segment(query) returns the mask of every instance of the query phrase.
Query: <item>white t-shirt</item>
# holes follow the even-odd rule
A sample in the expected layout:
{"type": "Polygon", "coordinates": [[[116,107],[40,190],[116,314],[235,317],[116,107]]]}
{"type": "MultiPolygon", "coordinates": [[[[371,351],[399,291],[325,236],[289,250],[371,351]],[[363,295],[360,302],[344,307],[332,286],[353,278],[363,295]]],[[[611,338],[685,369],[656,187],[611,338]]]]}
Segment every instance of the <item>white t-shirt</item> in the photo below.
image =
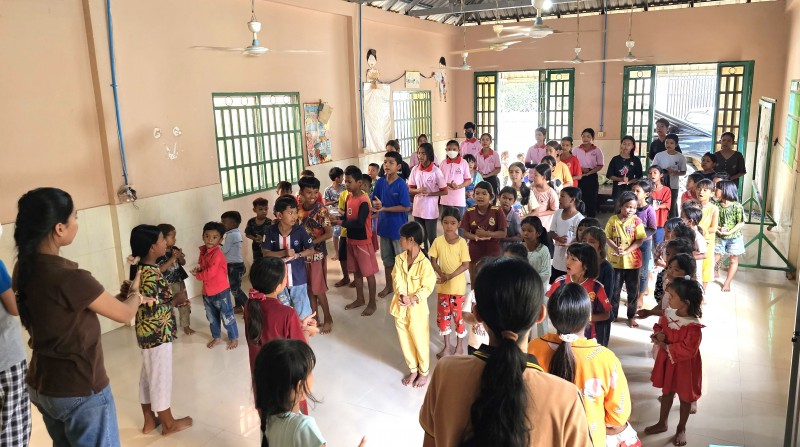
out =
{"type": "Polygon", "coordinates": [[[555,245],[552,267],[557,270],[562,271],[566,271],[566,258],[568,245],[574,242],[575,237],[578,224],[584,217],[580,212],[576,213],[572,218],[565,220],[561,219],[564,209],[559,209],[554,213],[549,230],[554,232],[559,236],[567,236],[567,245],[561,245],[557,243],[555,245]]]}
{"type": "Polygon", "coordinates": [[[313,418],[299,413],[286,412],[280,415],[274,415],[269,418],[266,431],[265,432],[270,446],[301,447],[318,447],[327,444],[313,418]]]}
{"type": "MultiPolygon", "coordinates": [[[[468,336],[467,340],[470,347],[477,349],[483,344],[489,344],[489,337],[484,327],[480,327],[481,334],[477,334],[474,325],[468,324],[467,332],[468,336]]],[[[462,312],[472,312],[472,308],[475,303],[475,294],[471,289],[466,298],[462,307],[462,312]]]]}
{"type": "MultiPolygon", "coordinates": [[[[667,151],[662,151],[657,154],[653,160],[652,165],[656,165],[665,170],[668,169],[674,169],[683,172],[687,171],[687,166],[685,157],[682,153],[677,152],[671,156],[667,151]]],[[[679,181],[681,176],[676,176],[670,175],[670,189],[679,189],[679,181]]]]}

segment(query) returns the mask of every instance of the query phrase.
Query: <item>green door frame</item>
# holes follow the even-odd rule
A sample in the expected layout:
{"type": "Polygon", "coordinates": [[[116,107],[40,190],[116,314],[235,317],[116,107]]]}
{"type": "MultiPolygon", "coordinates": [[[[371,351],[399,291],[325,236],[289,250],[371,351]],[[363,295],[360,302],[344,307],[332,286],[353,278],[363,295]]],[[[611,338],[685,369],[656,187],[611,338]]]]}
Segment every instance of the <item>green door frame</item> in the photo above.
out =
{"type": "MultiPolygon", "coordinates": [[[[754,65],[754,61],[732,61],[728,62],[719,62],[717,70],[717,90],[715,100],[715,107],[711,152],[715,152],[721,134],[727,131],[734,132],[737,136],[737,150],[746,158],[747,139],[749,132],[749,118],[750,114],[754,65]],[[730,94],[730,90],[722,91],[722,79],[735,80],[734,69],[742,67],[741,81],[741,96],[735,103],[733,109],[724,108],[724,110],[733,110],[734,118],[737,110],[739,114],[738,126],[734,127],[727,123],[719,124],[720,114],[725,112],[720,111],[720,97],[724,94],[730,94]]],[[[742,192],[744,176],[739,178],[738,188],[742,192]]],[[[738,93],[733,93],[735,98],[738,93]]]]}
{"type": "Polygon", "coordinates": [[[645,169],[649,168],[650,162],[648,155],[650,144],[653,138],[654,116],[654,101],[656,65],[641,65],[637,66],[624,66],[622,111],[621,128],[621,136],[632,135],[639,146],[639,159],[643,158],[645,169]],[[633,114],[630,128],[628,122],[629,114],[633,114]],[[641,86],[641,92],[631,92],[631,88],[635,90],[641,86]],[[636,113],[640,114],[638,121],[636,113]],[[630,100],[633,93],[633,101],[630,100]],[[641,100],[636,101],[639,96],[641,100]]]}

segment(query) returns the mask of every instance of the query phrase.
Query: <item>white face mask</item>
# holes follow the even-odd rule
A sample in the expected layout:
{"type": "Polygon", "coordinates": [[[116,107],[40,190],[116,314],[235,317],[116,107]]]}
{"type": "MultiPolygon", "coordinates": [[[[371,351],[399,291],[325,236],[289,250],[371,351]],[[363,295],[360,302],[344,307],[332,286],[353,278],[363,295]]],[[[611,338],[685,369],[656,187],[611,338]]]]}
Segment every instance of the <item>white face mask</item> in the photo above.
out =
{"type": "Polygon", "coordinates": [[[3,230],[2,225],[0,225],[0,238],[2,238],[2,236],[3,230]]]}
{"type": "Polygon", "coordinates": [[[447,151],[446,154],[448,158],[453,159],[457,158],[459,154],[459,152],[457,151],[447,151]]]}

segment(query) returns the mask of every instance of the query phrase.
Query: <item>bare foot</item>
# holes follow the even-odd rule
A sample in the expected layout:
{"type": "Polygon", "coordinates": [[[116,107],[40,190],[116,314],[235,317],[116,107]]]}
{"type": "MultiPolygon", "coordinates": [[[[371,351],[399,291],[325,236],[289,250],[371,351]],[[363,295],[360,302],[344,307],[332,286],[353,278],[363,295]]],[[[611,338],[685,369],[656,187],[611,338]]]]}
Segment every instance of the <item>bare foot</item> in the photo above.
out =
{"type": "Polygon", "coordinates": [[[195,333],[195,331],[189,327],[188,326],[184,328],[183,329],[185,334],[187,335],[191,335],[195,333]]]}
{"type": "Polygon", "coordinates": [[[697,401],[691,403],[690,414],[696,414],[697,412],[697,401]]]}
{"type": "Polygon", "coordinates": [[[727,282],[723,284],[722,288],[722,292],[729,292],[731,291],[731,287],[730,283],[727,283],[727,282]]]}
{"type": "Polygon", "coordinates": [[[216,345],[222,342],[221,341],[219,338],[214,338],[207,344],[207,348],[212,348],[216,345]]]}
{"type": "Polygon", "coordinates": [[[668,426],[665,424],[656,423],[658,424],[656,424],[645,428],[645,433],[649,435],[661,433],[665,432],[668,430],[668,426]]]}
{"type": "Polygon", "coordinates": [[[427,376],[420,374],[419,373],[413,383],[413,387],[416,388],[421,388],[425,386],[427,382],[427,376]]]}
{"type": "Polygon", "coordinates": [[[333,287],[339,288],[349,284],[351,282],[349,278],[344,278],[333,285],[335,286],[333,287]]]}
{"type": "Polygon", "coordinates": [[[349,304],[345,306],[345,309],[348,310],[358,308],[365,305],[366,304],[364,300],[356,299],[356,300],[349,304]]]}
{"type": "Polygon", "coordinates": [[[637,323],[635,318],[630,318],[632,319],[628,319],[628,326],[632,328],[636,328],[639,327],[639,324],[637,323]]]}
{"type": "Polygon", "coordinates": [[[378,293],[378,297],[383,298],[384,298],[390,294],[393,293],[393,289],[389,287],[387,287],[378,293]]]}
{"type": "Polygon", "coordinates": [[[156,417],[157,418],[150,419],[146,419],[142,430],[143,434],[149,434],[159,426],[161,425],[161,424],[160,420],[156,417]]]}
{"type": "Polygon", "coordinates": [[[411,372],[413,373],[410,373],[402,379],[401,383],[405,386],[409,386],[410,385],[414,382],[416,381],[418,374],[415,372],[411,372]]]}
{"type": "Polygon", "coordinates": [[[676,446],[683,446],[687,445],[686,436],[686,432],[684,431],[678,431],[680,432],[676,432],[676,434],[673,440],[673,445],[676,446]]]}
{"type": "Polygon", "coordinates": [[[238,346],[238,339],[229,340],[226,350],[232,350],[237,348],[238,346]]]}
{"type": "Polygon", "coordinates": [[[355,288],[356,286],[355,282],[351,282],[349,285],[350,288],[355,288]]]}
{"type": "Polygon", "coordinates": [[[331,321],[327,321],[322,325],[321,334],[327,334],[331,332],[332,330],[332,326],[333,322],[331,321]]]}
{"type": "Polygon", "coordinates": [[[436,355],[437,359],[441,359],[443,357],[451,355],[454,355],[456,351],[456,348],[452,346],[446,346],[438,353],[436,355]]]}
{"type": "Polygon", "coordinates": [[[165,426],[162,429],[162,435],[166,436],[186,429],[192,426],[193,422],[192,418],[187,416],[183,418],[175,420],[173,424],[169,427],[165,426]]]}
{"type": "Polygon", "coordinates": [[[376,305],[374,302],[369,304],[366,308],[361,314],[361,316],[371,316],[376,310],[376,305]]]}
{"type": "Polygon", "coordinates": [[[331,260],[336,261],[338,261],[339,260],[338,255],[335,254],[331,256],[331,260]]]}

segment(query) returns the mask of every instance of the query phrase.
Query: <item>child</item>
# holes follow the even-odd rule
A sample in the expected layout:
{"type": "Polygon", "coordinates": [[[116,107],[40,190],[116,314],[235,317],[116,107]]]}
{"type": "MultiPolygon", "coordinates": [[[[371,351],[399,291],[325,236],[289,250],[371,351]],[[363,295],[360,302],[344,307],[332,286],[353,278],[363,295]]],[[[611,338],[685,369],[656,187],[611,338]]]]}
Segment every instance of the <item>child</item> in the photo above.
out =
{"type": "Polygon", "coordinates": [[[399,177],[402,159],[398,152],[386,152],[383,167],[385,175],[377,181],[372,196],[373,207],[378,214],[377,233],[380,239],[380,253],[384,268],[385,276],[385,288],[377,295],[382,298],[392,293],[392,278],[391,274],[395,258],[402,250],[399,243],[400,237],[399,228],[408,221],[408,212],[412,209],[407,184],[399,177]]]}
{"type": "MultiPolygon", "coordinates": [[[[560,161],[566,164],[573,179],[572,186],[576,187],[578,186],[578,182],[582,177],[582,169],[578,158],[572,154],[573,142],[572,137],[566,136],[561,139],[561,146],[562,150],[560,156],[560,161]]],[[[565,184],[564,186],[570,186],[565,184]]]]}
{"type": "Polygon", "coordinates": [[[243,313],[243,309],[247,299],[247,296],[241,288],[242,278],[245,272],[245,267],[241,251],[243,241],[239,229],[241,222],[241,216],[239,212],[235,211],[227,211],[221,215],[221,222],[226,230],[221,248],[226,259],[227,265],[228,279],[235,306],[234,313],[243,313]]]}
{"type": "Polygon", "coordinates": [[[540,219],[535,216],[529,216],[522,220],[521,230],[523,242],[527,251],[527,260],[532,265],[539,275],[545,288],[550,283],[550,279],[552,263],[551,253],[554,248],[549,236],[540,219]]]}
{"type": "Polygon", "coordinates": [[[681,446],[686,444],[686,425],[691,409],[692,402],[696,402],[701,395],[702,381],[702,365],[699,347],[702,338],[701,330],[704,326],[700,323],[703,292],[696,281],[678,278],[669,285],[670,299],[669,307],[653,329],[652,341],[659,348],[651,378],[654,387],[662,388],[661,410],[659,420],[656,424],[645,429],[645,434],[665,433],[670,412],[676,393],[680,400],[680,417],[673,444],[681,446]]]}
{"type": "Polygon", "coordinates": [[[508,245],[504,248],[503,252],[503,256],[508,257],[516,257],[522,260],[527,261],[527,249],[522,243],[516,242],[508,245]]]}
{"type": "Polygon", "coordinates": [[[293,196],[292,185],[289,181],[280,181],[276,187],[277,193],[279,197],[286,196],[293,196]]]}
{"type": "Polygon", "coordinates": [[[261,250],[261,245],[264,240],[264,235],[268,227],[272,225],[272,220],[267,217],[269,209],[269,200],[262,198],[258,198],[253,201],[253,211],[256,216],[248,220],[245,230],[245,236],[252,241],[252,251],[253,261],[263,257],[261,250]]]}
{"type": "MultiPolygon", "coordinates": [[[[368,166],[368,175],[369,175],[371,179],[373,184],[378,180],[379,176],[378,176],[380,168],[380,166],[376,163],[370,163],[368,166]]],[[[371,190],[370,193],[372,192],[371,190]]]]}
{"type": "Polygon", "coordinates": [[[625,191],[618,197],[616,214],[611,216],[605,228],[608,246],[611,248],[608,258],[615,271],[615,287],[612,293],[611,299],[616,315],[619,306],[623,282],[626,288],[628,298],[627,313],[629,327],[639,327],[634,318],[636,311],[642,305],[639,299],[639,275],[642,264],[642,255],[639,249],[646,237],[644,226],[637,215],[638,201],[633,192],[625,191]]]}
{"type": "MultiPolygon", "coordinates": [[[[320,203],[316,199],[321,184],[318,179],[311,177],[309,178],[301,178],[298,183],[300,192],[300,205],[298,209],[298,215],[299,221],[311,238],[314,251],[312,255],[306,258],[306,267],[309,291],[309,299],[312,313],[317,313],[318,306],[321,306],[324,318],[321,334],[331,333],[333,321],[329,308],[327,296],[327,240],[331,239],[333,232],[331,223],[327,208],[320,203]]],[[[317,315],[317,324],[320,320],[317,315]]]]}
{"type": "Polygon", "coordinates": [[[467,161],[470,173],[472,180],[471,184],[465,187],[466,200],[465,202],[467,207],[474,207],[476,203],[473,197],[474,186],[483,181],[483,177],[477,169],[477,162],[475,156],[471,154],[465,154],[463,157],[465,161],[467,161]]]}
{"type": "Polygon", "coordinates": [[[536,199],[538,205],[530,214],[538,217],[542,220],[543,227],[549,228],[554,214],[558,208],[558,195],[552,187],[550,179],[551,173],[549,165],[545,164],[539,164],[532,170],[533,174],[532,180],[531,193],[536,199]]]}
{"type": "Polygon", "coordinates": [[[441,197],[439,202],[442,209],[450,207],[456,209],[462,216],[466,208],[466,192],[465,187],[472,185],[472,176],[467,161],[459,154],[459,143],[455,140],[449,140],[446,146],[446,159],[440,166],[447,188],[447,194],[441,197]]]}
{"type": "Polygon", "coordinates": [[[569,168],[565,163],[561,161],[561,155],[563,151],[562,147],[556,140],[552,140],[547,143],[547,156],[542,158],[542,162],[550,164],[554,183],[556,179],[561,179],[561,185],[557,189],[559,190],[566,186],[573,186],[573,178],[569,168]]]}
{"type": "Polygon", "coordinates": [[[501,247],[503,250],[508,246],[522,240],[521,235],[521,220],[519,215],[513,208],[515,201],[516,203],[517,193],[512,187],[508,186],[501,189],[499,203],[501,208],[506,215],[507,225],[506,235],[502,240],[501,247]]]}
{"type": "MultiPolygon", "coordinates": [[[[480,348],[484,344],[489,345],[489,340],[488,335],[483,325],[472,312],[476,302],[474,289],[471,289],[464,301],[464,305],[462,309],[462,316],[465,322],[468,326],[467,345],[467,354],[471,355],[480,348]]],[[[487,261],[495,258],[490,257],[486,257],[475,262],[476,275],[487,261]]]]}
{"type": "MultiPolygon", "coordinates": [[[[583,243],[582,237],[584,232],[591,227],[595,227],[600,228],[601,226],[600,221],[596,218],[589,217],[585,217],[579,221],[576,231],[575,240],[583,243]]],[[[605,259],[604,255],[601,259],[605,259]]],[[[602,250],[605,252],[605,249],[602,250]]]]}
{"type": "MultiPolygon", "coordinates": [[[[253,373],[253,389],[255,393],[255,406],[259,411],[261,426],[261,445],[276,447],[288,446],[303,447],[317,447],[326,445],[326,441],[320,431],[313,418],[301,413],[301,403],[307,399],[318,403],[310,392],[314,382],[312,372],[316,363],[316,358],[312,350],[304,341],[291,339],[275,339],[264,345],[256,357],[253,373]]],[[[366,444],[362,437],[361,447],[366,444]]]]}
{"type": "Polygon", "coordinates": [[[704,176],[701,172],[697,171],[687,177],[686,184],[686,191],[681,195],[680,202],[681,207],[686,201],[696,201],[697,199],[695,192],[697,182],[704,179],[704,176]]]}
{"type": "Polygon", "coordinates": [[[678,136],[675,134],[668,134],[664,142],[666,150],[655,155],[652,165],[660,167],[669,174],[669,186],[671,190],[671,194],[670,217],[678,217],[678,212],[677,202],[679,190],[680,177],[686,174],[687,165],[685,157],[682,153],[678,151],[678,136]]]}
{"type": "MultiPolygon", "coordinates": [[[[700,203],[702,207],[702,218],[698,224],[703,231],[707,243],[707,247],[715,247],[715,239],[718,228],[719,220],[719,208],[712,203],[711,199],[714,194],[714,185],[712,181],[705,179],[697,183],[696,192],[700,203]]],[[[701,280],[705,289],[709,281],[713,279],[714,260],[711,256],[707,256],[703,261],[701,280]]]]}
{"type": "Polygon", "coordinates": [[[424,239],[422,226],[415,222],[408,222],[400,228],[400,242],[404,251],[397,256],[393,273],[394,296],[390,306],[390,313],[394,318],[401,349],[410,372],[402,380],[402,385],[420,388],[426,384],[429,371],[429,310],[426,300],[433,291],[437,281],[436,272],[421,250],[419,242],[424,239]]]}
{"type": "Polygon", "coordinates": [[[281,303],[278,297],[285,287],[287,269],[286,264],[282,259],[274,257],[266,257],[260,259],[251,266],[249,278],[253,287],[250,291],[244,314],[246,340],[248,348],[251,372],[253,373],[258,352],[265,345],[275,339],[293,339],[305,342],[307,337],[314,336],[317,332],[317,325],[312,313],[301,322],[296,312],[292,308],[281,303]]]}
{"type": "MultiPolygon", "coordinates": [[[[664,232],[665,240],[658,244],[654,252],[654,264],[656,268],[665,268],[668,257],[666,257],[665,251],[667,243],[673,239],[673,232],[679,225],[686,226],[682,219],[678,217],[674,218],[671,218],[667,220],[664,226],[664,232]]],[[[693,238],[688,241],[691,242],[693,247],[695,246],[693,238]]],[[[692,251],[689,252],[691,255],[692,251]]]]}
{"type": "Polygon", "coordinates": [[[441,170],[433,162],[434,149],[430,143],[422,143],[417,151],[419,164],[413,168],[408,183],[409,193],[414,196],[413,202],[412,213],[414,220],[424,228],[425,239],[417,242],[424,243],[423,250],[426,254],[436,236],[436,226],[439,215],[438,205],[439,197],[447,195],[448,188],[441,170]]]}
{"type": "MultiPolygon", "coordinates": [[[[464,124],[465,140],[460,143],[460,151],[463,156],[470,155],[475,158],[481,149],[481,144],[478,138],[476,138],[476,125],[472,122],[468,122],[464,124]]],[[[473,184],[477,184],[477,182],[473,182],[473,184]]]]}
{"type": "Polygon", "coordinates": [[[468,270],[471,259],[466,241],[460,237],[458,233],[461,216],[457,209],[448,207],[443,210],[441,221],[444,234],[435,239],[429,252],[431,263],[437,277],[438,290],[437,323],[444,340],[444,348],[437,354],[437,358],[462,352],[462,342],[467,333],[462,313],[466,291],[466,278],[464,273],[468,270]],[[454,325],[457,337],[455,348],[450,346],[450,333],[454,325]]]}
{"type": "Polygon", "coordinates": [[[621,363],[612,351],[585,337],[584,330],[590,320],[592,308],[590,297],[580,285],[568,282],[553,292],[547,303],[547,313],[557,333],[546,334],[528,343],[528,353],[534,355],[544,370],[569,382],[575,383],[583,393],[590,434],[595,446],[639,445],[636,433],[628,423],[631,413],[630,391],[621,363]],[[615,441],[607,444],[607,438],[615,441]],[[627,442],[621,445],[619,441],[627,442]]]}
{"type": "Polygon", "coordinates": [[[525,159],[525,166],[530,169],[528,176],[532,179],[534,175],[533,170],[539,163],[540,165],[542,159],[547,153],[545,142],[546,134],[546,128],[540,127],[535,130],[534,136],[535,138],[535,144],[528,149],[525,159]]]}
{"type": "Polygon", "coordinates": [[[538,202],[531,193],[530,189],[525,183],[523,176],[526,171],[524,164],[518,162],[514,162],[509,167],[509,186],[517,193],[517,199],[514,205],[515,210],[521,219],[529,214],[539,206],[538,202]]]}
{"type": "MultiPolygon", "coordinates": [[[[342,220],[341,217],[345,215],[349,194],[346,190],[339,195],[338,203],[335,214],[331,213],[331,222],[334,227],[339,226],[341,229],[339,240],[339,246],[337,255],[343,278],[333,285],[337,288],[347,285],[351,288],[355,288],[355,284],[351,282],[347,264],[347,229],[341,227],[342,220]]],[[[358,184],[362,183],[358,179],[358,184]]],[[[334,235],[336,234],[334,230],[334,235]]]]}
{"type": "MultiPolygon", "coordinates": [[[[373,248],[376,252],[379,250],[379,242],[377,232],[377,222],[376,211],[370,206],[371,228],[372,231],[371,236],[371,240],[373,248]]],[[[374,187],[372,183],[372,178],[368,174],[363,173],[360,181],[361,185],[361,190],[371,197],[374,187]]]]}
{"type": "Polygon", "coordinates": [[[701,162],[701,173],[705,179],[714,180],[719,173],[716,172],[716,157],[712,152],[708,152],[703,155],[701,162]]]}
{"type": "MultiPolygon", "coordinates": [[[[412,154],[409,165],[412,170],[416,167],[420,165],[421,161],[419,157],[418,149],[425,144],[431,144],[428,139],[427,134],[420,134],[417,138],[416,150],[412,151],[412,154]]],[[[438,157],[434,154],[429,161],[438,167],[440,164],[438,157]]]]}
{"type": "Polygon", "coordinates": [[[212,339],[207,345],[209,349],[221,342],[220,324],[225,327],[228,338],[227,350],[235,349],[238,345],[238,330],[232,306],[225,258],[220,247],[225,228],[220,222],[207,222],[203,228],[203,237],[204,245],[199,248],[200,254],[198,264],[191,272],[197,279],[203,282],[202,291],[206,316],[209,321],[212,339]]]}
{"type": "Polygon", "coordinates": [[[499,188],[500,184],[498,175],[501,169],[500,159],[498,153],[491,148],[493,140],[492,136],[487,133],[483,133],[480,139],[482,150],[475,155],[477,169],[481,174],[484,181],[489,183],[492,187],[492,195],[496,198],[499,192],[499,188]]]}
{"type": "Polygon", "coordinates": [[[727,275],[722,288],[722,292],[729,292],[732,280],[736,273],[738,266],[738,259],[745,251],[741,230],[744,226],[744,210],[738,199],[738,190],[737,183],[733,181],[720,181],[717,185],[717,204],[719,219],[715,249],[715,263],[716,269],[714,277],[716,279],[721,261],[723,256],[728,256],[729,262],[727,275]]]}
{"type": "MultiPolygon", "coordinates": [[[[615,288],[615,273],[611,264],[607,259],[607,239],[605,231],[598,226],[592,226],[585,229],[582,234],[577,240],[593,247],[598,255],[599,271],[597,279],[603,286],[605,290],[613,291],[615,288]]],[[[596,322],[597,339],[603,346],[607,346],[610,340],[611,324],[616,320],[617,314],[617,310],[612,307],[612,311],[609,319],[596,322]]],[[[581,221],[581,225],[585,221],[593,218],[588,218],[581,221]]]]}
{"type": "Polygon", "coordinates": [[[347,270],[354,274],[354,282],[356,290],[356,300],[346,306],[347,310],[364,306],[363,278],[367,279],[369,295],[369,302],[366,308],[360,315],[369,316],[375,312],[377,306],[376,301],[376,286],[375,275],[378,271],[377,259],[372,244],[372,229],[370,213],[370,199],[361,188],[360,179],[362,174],[359,168],[355,166],[348,166],[345,172],[345,183],[348,193],[345,210],[346,219],[342,223],[342,227],[348,230],[347,247],[347,270]]]}
{"type": "Polygon", "coordinates": [[[557,278],[566,274],[566,270],[567,247],[574,241],[578,224],[584,217],[581,211],[583,208],[583,203],[581,199],[581,190],[576,187],[564,187],[560,193],[559,198],[559,210],[554,214],[551,222],[549,235],[554,242],[555,247],[552,266],[552,273],[550,278],[551,284],[557,278]]]}
{"type": "Polygon", "coordinates": [[[161,272],[168,283],[173,296],[172,305],[177,308],[179,316],[180,325],[186,335],[191,335],[196,332],[190,327],[191,306],[189,302],[184,280],[189,277],[183,267],[185,264],[185,256],[181,249],[175,246],[176,240],[176,231],[175,227],[169,224],[159,224],[158,227],[164,237],[167,244],[167,249],[165,255],[159,258],[156,262],[161,272]]]}
{"type": "MultiPolygon", "coordinates": [[[[25,377],[28,371],[26,356],[21,336],[20,325],[15,317],[19,315],[19,310],[15,293],[12,287],[12,279],[2,261],[0,261],[0,337],[3,341],[0,351],[0,375],[4,378],[0,390],[3,397],[0,407],[3,417],[3,426],[0,435],[0,442],[4,445],[16,445],[27,446],[29,442],[31,433],[31,408],[28,390],[25,377]]],[[[0,226],[0,235],[3,230],[0,226]]]]}
{"type": "Polygon", "coordinates": [[[140,275],[140,290],[142,295],[155,299],[151,302],[140,304],[136,314],[136,330],[137,342],[141,350],[142,360],[139,388],[139,397],[144,418],[143,433],[148,435],[161,423],[162,434],[166,435],[184,430],[192,426],[192,417],[175,419],[171,412],[172,370],[172,343],[176,337],[176,325],[171,305],[172,295],[169,285],[156,263],[157,259],[165,255],[167,244],[162,232],[154,225],[139,225],[131,231],[130,243],[134,261],[130,273],[130,279],[134,282],[138,271],[140,275]]]}
{"type": "MultiPolygon", "coordinates": [[[[677,238],[668,242],[665,254],[670,256],[665,264],[669,264],[672,259],[679,254],[683,254],[693,261],[695,260],[692,255],[693,251],[693,244],[689,239],[677,238]]],[[[669,301],[663,299],[665,292],[665,283],[668,282],[666,268],[660,272],[657,278],[655,286],[654,295],[656,302],[660,305],[662,310],[667,305],[669,301]]],[[[693,272],[690,277],[695,278],[698,272],[696,262],[691,262],[695,265],[682,267],[680,268],[687,273],[693,272]]],[[[655,315],[661,315],[660,312],[655,315]]]]}
{"type": "Polygon", "coordinates": [[[637,310],[637,316],[641,318],[646,318],[652,316],[660,316],[664,314],[664,310],[668,307],[670,300],[667,290],[670,283],[677,278],[689,278],[696,281],[696,275],[697,271],[696,264],[691,254],[679,252],[683,249],[683,244],[677,243],[672,245],[670,251],[672,255],[668,262],[660,282],[657,302],[657,306],[650,310],[644,309],[637,310]]]}
{"type": "MultiPolygon", "coordinates": [[[[329,209],[329,213],[335,216],[339,216],[339,198],[341,194],[346,189],[342,182],[343,181],[344,171],[338,167],[332,167],[329,172],[329,177],[332,182],[330,186],[326,188],[323,194],[323,198],[325,205],[329,209]]],[[[339,248],[339,239],[341,235],[341,226],[335,225],[333,228],[333,240],[334,252],[331,258],[335,261],[338,260],[339,248]]]]}
{"type": "Polygon", "coordinates": [[[654,237],[654,243],[657,245],[664,241],[664,226],[669,216],[672,205],[672,192],[669,187],[663,186],[662,181],[664,174],[664,170],[658,166],[654,165],[648,169],[649,180],[652,182],[651,198],[652,206],[656,215],[656,231],[654,237]]]}
{"type": "MultiPolygon", "coordinates": [[[[398,169],[398,173],[399,177],[406,181],[407,181],[410,175],[411,169],[407,163],[403,161],[401,155],[401,161],[400,166],[398,169]]],[[[400,156],[400,147],[399,140],[395,139],[396,140],[389,140],[386,145],[386,155],[392,152],[396,152],[400,156]]],[[[378,173],[379,177],[385,177],[385,173],[382,165],[378,173]]]]}
{"type": "MultiPolygon", "coordinates": [[[[569,283],[576,283],[582,286],[590,296],[592,313],[589,325],[584,328],[585,338],[592,339],[597,338],[596,322],[607,321],[611,315],[612,307],[602,284],[597,281],[598,271],[597,255],[594,248],[584,243],[575,243],[570,245],[567,252],[566,273],[554,280],[546,295],[549,299],[560,286],[569,283]]],[[[598,340],[602,345],[604,340],[598,340]]]]}
{"type": "Polygon", "coordinates": [[[506,237],[508,226],[505,213],[497,206],[492,206],[493,194],[493,187],[488,182],[484,181],[477,184],[474,189],[475,207],[468,208],[461,220],[462,236],[468,240],[470,258],[475,261],[470,263],[470,278],[475,278],[475,262],[485,256],[500,256],[500,240],[506,237]]]}
{"type": "Polygon", "coordinates": [[[681,212],[681,218],[686,225],[691,229],[693,234],[694,250],[693,256],[697,263],[697,269],[702,272],[702,266],[707,255],[708,247],[701,228],[698,227],[699,221],[702,220],[702,211],[699,207],[697,202],[691,201],[685,203],[681,212]]]}
{"type": "Polygon", "coordinates": [[[578,186],[582,191],[583,196],[585,199],[586,210],[585,212],[588,217],[595,217],[599,206],[598,193],[599,195],[599,173],[605,164],[604,155],[601,149],[594,144],[595,132],[593,128],[587,128],[582,131],[581,136],[582,144],[575,149],[575,155],[578,159],[580,163],[582,171],[582,176],[578,182],[578,186]]]}
{"type": "Polygon", "coordinates": [[[642,178],[642,168],[641,161],[636,154],[636,143],[634,137],[627,135],[621,139],[620,146],[620,153],[611,159],[606,176],[613,182],[612,187],[612,199],[615,203],[621,193],[625,191],[630,191],[632,185],[637,181],[642,178]]]}
{"type": "MultiPolygon", "coordinates": [[[[550,155],[546,155],[542,160],[542,164],[548,166],[551,170],[551,186],[555,191],[557,195],[564,185],[562,178],[556,177],[554,170],[556,166],[556,159],[550,155]]],[[[564,172],[568,174],[568,171],[562,171],[562,176],[564,172]]]]}
{"type": "Polygon", "coordinates": [[[304,227],[298,223],[298,205],[294,197],[280,197],[276,200],[273,210],[276,217],[275,223],[266,230],[265,241],[262,245],[262,251],[265,256],[282,258],[289,266],[291,274],[287,275],[287,283],[286,287],[279,296],[282,303],[295,309],[302,320],[312,313],[307,290],[306,257],[314,254],[313,240],[306,231],[304,227]]]}

